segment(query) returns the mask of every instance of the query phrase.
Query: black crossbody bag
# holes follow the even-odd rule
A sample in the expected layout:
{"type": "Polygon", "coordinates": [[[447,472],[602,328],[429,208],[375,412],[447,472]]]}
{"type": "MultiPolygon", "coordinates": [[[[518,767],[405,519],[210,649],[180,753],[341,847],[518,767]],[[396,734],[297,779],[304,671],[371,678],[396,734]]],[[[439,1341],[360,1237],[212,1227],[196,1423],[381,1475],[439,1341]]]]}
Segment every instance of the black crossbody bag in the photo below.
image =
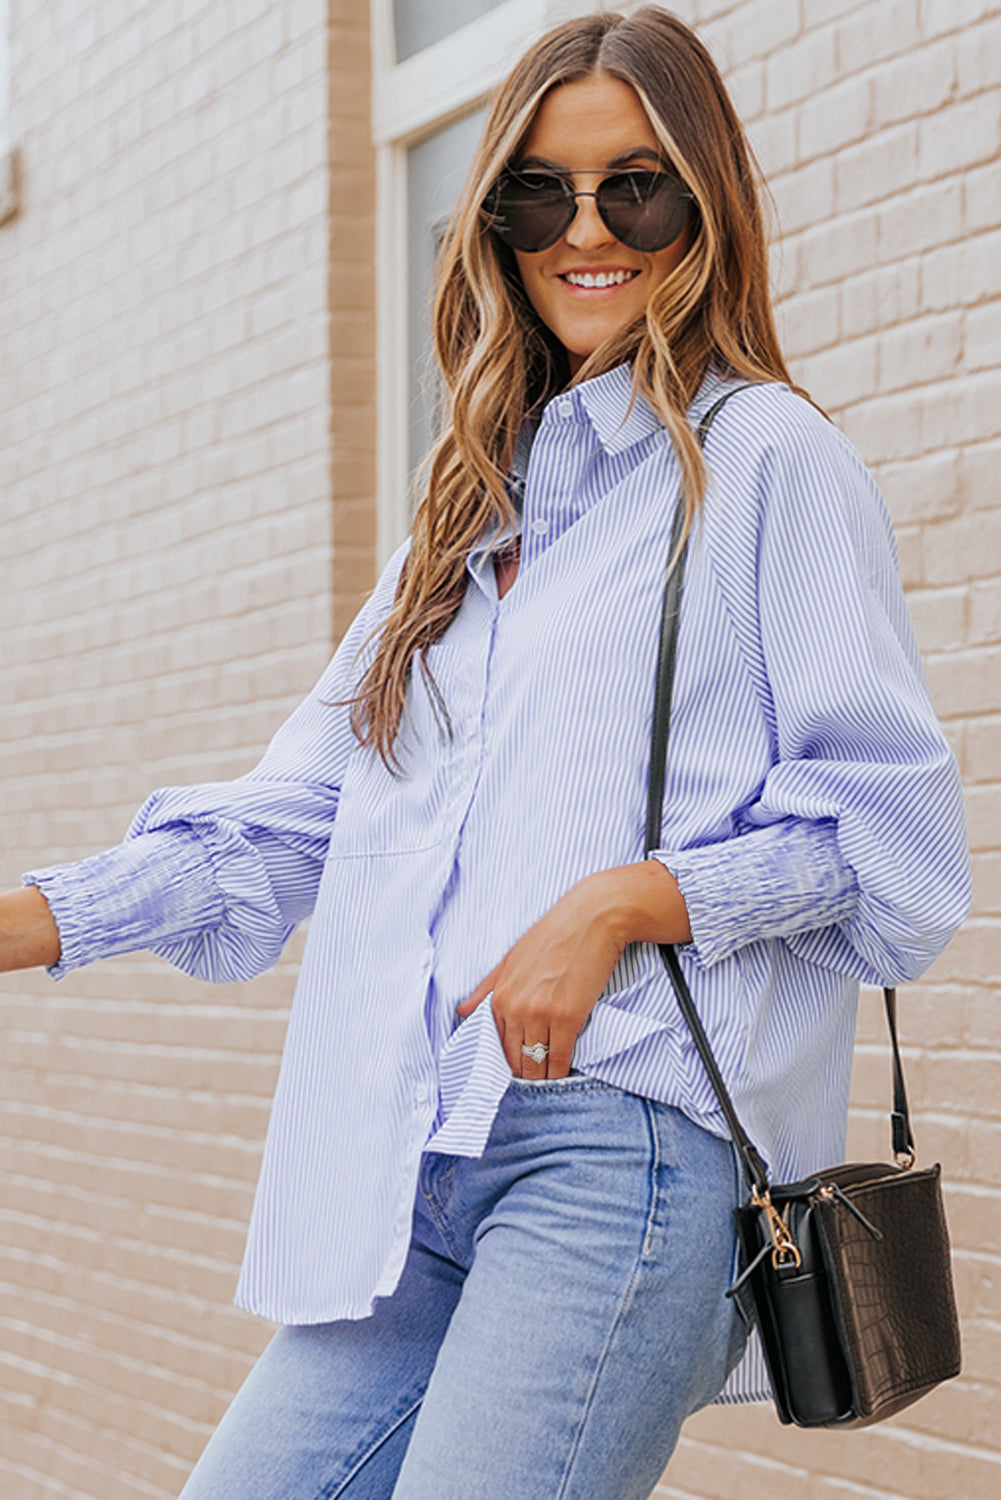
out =
{"type": "MultiPolygon", "coordinates": [[[[915,1153],[896,1030],[895,990],[883,990],[893,1055],[893,1106],[890,1131],[895,1164],[859,1163],[829,1167],[798,1183],[771,1185],[762,1159],[740,1123],[697,1012],[674,947],[661,944],[660,951],[685,1019],[740,1157],[751,1196],[736,1212],[742,1269],[727,1295],[735,1297],[747,1324],[759,1330],[779,1419],[805,1427],[863,1427],[893,1415],[960,1371],[960,1336],[938,1164],[920,1171],[914,1167],[915,1153]]],[[[659,847],[675,656],[685,561],[684,548],[669,571],[664,597],[655,694],[646,837],[646,855],[659,847]]],[[[746,385],[727,391],[703,417],[696,432],[701,445],[722,405],[746,385]]],[[[671,558],[679,547],[683,515],[680,503],[671,537],[671,558]]]]}

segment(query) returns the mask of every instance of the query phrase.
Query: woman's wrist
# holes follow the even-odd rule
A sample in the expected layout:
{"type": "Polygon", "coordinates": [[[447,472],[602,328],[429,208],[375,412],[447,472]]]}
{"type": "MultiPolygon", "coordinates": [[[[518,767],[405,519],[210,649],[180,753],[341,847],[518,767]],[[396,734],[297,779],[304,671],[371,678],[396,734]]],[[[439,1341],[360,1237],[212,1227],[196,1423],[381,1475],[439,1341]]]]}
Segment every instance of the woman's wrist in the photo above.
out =
{"type": "Polygon", "coordinates": [[[60,955],[60,941],[58,929],[44,895],[35,885],[26,887],[0,895],[0,972],[38,966],[50,966],[58,962],[60,955]]]}
{"type": "Polygon", "coordinates": [[[620,952],[631,942],[667,943],[677,944],[690,942],[692,936],[686,903],[674,876],[658,860],[646,860],[600,872],[588,877],[598,909],[598,919],[606,924],[620,952]]]}

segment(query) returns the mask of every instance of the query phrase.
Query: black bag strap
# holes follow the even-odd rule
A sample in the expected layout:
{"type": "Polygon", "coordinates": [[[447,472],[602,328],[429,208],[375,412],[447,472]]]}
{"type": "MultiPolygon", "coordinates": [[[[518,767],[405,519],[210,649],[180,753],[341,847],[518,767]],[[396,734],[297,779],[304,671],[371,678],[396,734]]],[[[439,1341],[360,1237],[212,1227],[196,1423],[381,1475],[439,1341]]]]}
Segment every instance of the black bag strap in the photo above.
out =
{"type": "MultiPolygon", "coordinates": [[[[687,541],[680,547],[686,512],[679,498],[671,534],[669,569],[664,591],[654,704],[645,842],[646,857],[660,846],[663,798],[670,729],[670,714],[687,541]]],[[[763,1196],[769,1186],[765,1164],[741,1123],[720,1072],[673,945],[661,944],[658,949],[673,985],[678,1002],[742,1162],[744,1172],[750,1187],[763,1196]]],[[[891,1116],[892,1147],[899,1164],[909,1166],[914,1160],[914,1146],[896,1028],[896,992],[884,987],[884,1000],[893,1053],[893,1112],[891,1116]]],[[[728,400],[754,383],[747,383],[729,389],[712,405],[699,422],[696,435],[702,447],[716,416],[728,400]]]]}
{"type": "Polygon", "coordinates": [[[883,992],[886,1017],[892,1045],[893,1065],[893,1110],[891,1116],[891,1133],[892,1149],[898,1165],[909,1167],[913,1164],[915,1157],[915,1146],[910,1124],[909,1109],[899,1048],[896,1023],[896,988],[885,987],[883,992]]]}
{"type": "MultiPolygon", "coordinates": [[[[659,845],[663,796],[670,729],[670,709],[673,692],[674,670],[681,600],[688,543],[679,551],[686,515],[680,495],[672,526],[669,550],[669,566],[663,599],[653,714],[653,722],[646,833],[646,854],[659,845]]],[[[728,400],[742,390],[750,388],[749,382],[726,392],[712,404],[700,420],[696,432],[700,447],[704,447],[707,435],[718,413],[728,400]]]]}

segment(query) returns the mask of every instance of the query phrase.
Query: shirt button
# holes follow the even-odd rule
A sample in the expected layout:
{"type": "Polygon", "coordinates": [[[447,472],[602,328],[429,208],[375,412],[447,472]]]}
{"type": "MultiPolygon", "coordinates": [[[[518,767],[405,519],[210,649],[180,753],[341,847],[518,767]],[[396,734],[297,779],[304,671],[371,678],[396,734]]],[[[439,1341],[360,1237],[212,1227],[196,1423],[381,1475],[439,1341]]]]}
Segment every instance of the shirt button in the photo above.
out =
{"type": "Polygon", "coordinates": [[[430,1092],[427,1086],[422,1084],[417,1087],[415,1092],[415,1096],[418,1104],[425,1105],[429,1102],[430,1096],[430,1092]]]}
{"type": "Polygon", "coordinates": [[[550,528],[549,522],[545,518],[537,517],[531,523],[531,528],[534,533],[541,536],[547,534],[550,528]]]}
{"type": "Polygon", "coordinates": [[[563,419],[569,419],[573,414],[573,402],[571,398],[563,398],[557,402],[556,409],[559,416],[563,419]]]}

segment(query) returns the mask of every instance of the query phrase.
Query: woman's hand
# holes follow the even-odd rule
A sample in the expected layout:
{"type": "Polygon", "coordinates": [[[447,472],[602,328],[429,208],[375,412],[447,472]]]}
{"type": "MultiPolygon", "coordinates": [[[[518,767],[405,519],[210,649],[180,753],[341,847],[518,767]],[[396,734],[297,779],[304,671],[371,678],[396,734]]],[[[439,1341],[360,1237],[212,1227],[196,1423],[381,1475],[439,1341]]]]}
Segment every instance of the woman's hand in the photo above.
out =
{"type": "Polygon", "coordinates": [[[21,889],[0,895],[0,972],[41,965],[50,965],[58,962],[60,955],[60,942],[59,933],[45,897],[37,887],[28,886],[21,889]]]}
{"type": "Polygon", "coordinates": [[[465,1019],[491,993],[498,1032],[513,1075],[530,1079],[561,1078],[569,1073],[575,1041],[604,988],[624,948],[632,941],[685,943],[691,936],[686,906],[674,878],[659,861],[649,860],[593,874],[572,887],[514,946],[456,1010],[465,1019]],[[549,1054],[539,1063],[522,1053],[522,1046],[547,1045],[549,1054]]]}

